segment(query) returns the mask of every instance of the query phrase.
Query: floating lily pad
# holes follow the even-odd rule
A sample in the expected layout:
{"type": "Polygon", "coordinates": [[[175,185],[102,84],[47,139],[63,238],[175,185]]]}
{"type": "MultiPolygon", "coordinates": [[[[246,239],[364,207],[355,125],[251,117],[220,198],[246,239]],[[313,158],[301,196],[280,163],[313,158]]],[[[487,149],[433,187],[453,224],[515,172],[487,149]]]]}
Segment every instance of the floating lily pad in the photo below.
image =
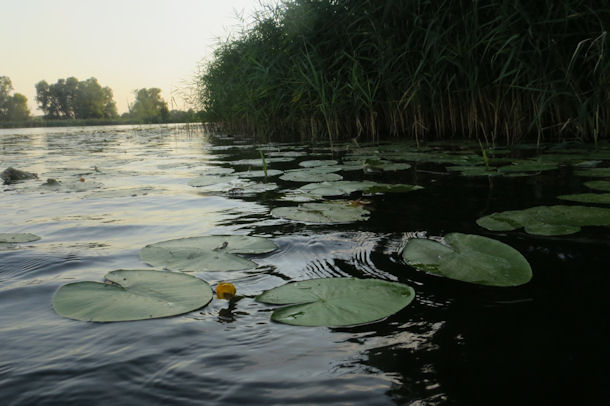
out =
{"type": "Polygon", "coordinates": [[[213,175],[204,175],[196,178],[192,179],[187,182],[188,185],[194,187],[201,187],[208,186],[216,184],[229,182],[237,178],[233,176],[213,175]]]}
{"type": "Polygon", "coordinates": [[[313,195],[324,196],[333,196],[348,195],[357,191],[361,191],[380,184],[371,181],[336,181],[332,182],[311,183],[298,188],[302,191],[313,195]]]}
{"type": "Polygon", "coordinates": [[[339,166],[342,171],[348,171],[363,170],[364,168],[364,161],[347,161],[339,165],[339,166]]]}
{"type": "Polygon", "coordinates": [[[610,204],[610,193],[584,193],[580,194],[574,194],[562,195],[558,196],[559,199],[578,202],[583,203],[606,204],[610,204]]]}
{"type": "Polygon", "coordinates": [[[235,175],[246,178],[252,178],[271,177],[283,174],[283,171],[274,169],[267,169],[267,171],[261,170],[251,171],[239,172],[235,173],[235,175]]]}
{"type": "Polygon", "coordinates": [[[324,182],[307,184],[299,188],[302,192],[323,197],[324,196],[335,196],[348,195],[359,190],[366,193],[382,193],[387,191],[396,192],[407,192],[422,189],[421,186],[401,184],[387,184],[370,181],[336,181],[334,182],[324,182]]]}
{"type": "Polygon", "coordinates": [[[273,163],[284,162],[289,162],[295,159],[291,157],[276,157],[272,158],[266,158],[264,164],[262,159],[258,158],[259,159],[246,159],[229,162],[233,165],[253,166],[258,167],[262,167],[269,164],[273,163]]]}
{"type": "Polygon", "coordinates": [[[287,171],[279,178],[283,180],[298,182],[314,182],[337,181],[342,180],[344,177],[333,172],[340,170],[340,166],[335,168],[323,167],[317,167],[300,170],[293,170],[287,171]]]}
{"type": "Polygon", "coordinates": [[[307,168],[323,166],[327,166],[336,165],[338,162],[335,160],[308,160],[304,161],[300,161],[299,166],[307,168]]]}
{"type": "Polygon", "coordinates": [[[145,246],[140,252],[140,258],[145,262],[153,266],[179,271],[224,271],[243,270],[257,267],[256,263],[234,254],[261,254],[273,251],[278,248],[271,240],[261,237],[238,235],[215,235],[209,236],[194,237],[164,241],[145,246]]]}
{"type": "Polygon", "coordinates": [[[416,238],[409,241],[402,252],[402,256],[406,263],[421,271],[465,282],[491,286],[517,286],[528,282],[532,276],[531,267],[525,258],[515,249],[499,241],[482,236],[457,233],[450,233],[445,236],[443,244],[432,240],[416,238]]]}
{"type": "Polygon", "coordinates": [[[53,307],[58,314],[64,317],[78,320],[100,322],[127,321],[166,317],[186,313],[203,307],[211,301],[213,294],[210,286],[203,280],[186,274],[151,270],[116,270],[108,273],[104,278],[110,283],[88,282],[78,282],[65,285],[59,288],[53,297],[53,307]]]}
{"type": "Polygon", "coordinates": [[[503,173],[526,172],[538,172],[552,170],[557,169],[558,165],[555,163],[548,162],[526,161],[515,161],[513,164],[504,166],[498,168],[498,171],[503,173]]]}
{"type": "Polygon", "coordinates": [[[399,163],[383,160],[367,159],[364,163],[364,171],[396,171],[410,169],[411,165],[407,163],[399,163]]]}
{"type": "Polygon", "coordinates": [[[41,237],[34,234],[28,233],[0,233],[0,243],[5,243],[9,244],[18,243],[25,243],[40,240],[41,237]]]}
{"type": "Polygon", "coordinates": [[[372,279],[340,278],[323,278],[289,283],[267,291],[257,297],[257,301],[270,304],[289,305],[278,309],[273,312],[271,318],[274,321],[287,324],[303,326],[322,326],[333,327],[358,325],[374,322],[385,318],[399,311],[411,303],[415,296],[415,292],[410,286],[398,283],[372,279]]]}
{"type": "Polygon", "coordinates": [[[368,219],[370,212],[360,206],[352,205],[348,202],[344,201],[329,201],[331,202],[313,203],[304,203],[296,207],[282,207],[276,208],[271,211],[271,216],[307,223],[346,223],[368,219]]]}
{"type": "Polygon", "coordinates": [[[601,164],[604,161],[598,160],[585,160],[574,164],[574,166],[578,167],[579,168],[593,168],[601,164]]]}
{"type": "Polygon", "coordinates": [[[610,177],[610,168],[590,168],[592,169],[580,170],[576,171],[575,174],[579,176],[598,177],[610,177]]]}
{"type": "Polygon", "coordinates": [[[566,235],[578,232],[582,226],[610,226],[610,209],[584,206],[569,206],[557,205],[555,206],[539,206],[521,210],[498,212],[478,219],[476,224],[493,231],[510,231],[523,227],[528,234],[549,235],[566,235]]]}
{"type": "Polygon", "coordinates": [[[229,174],[234,173],[235,170],[232,168],[228,168],[215,166],[213,167],[209,167],[204,170],[205,171],[200,174],[205,176],[214,175],[225,175],[229,174]]]}
{"type": "Polygon", "coordinates": [[[274,190],[278,188],[277,184],[273,183],[263,183],[247,182],[242,183],[236,183],[226,192],[231,196],[239,196],[250,195],[269,191],[274,190]]]}
{"type": "Polygon", "coordinates": [[[589,181],[584,183],[585,186],[591,189],[610,192],[610,181],[589,181]]]}

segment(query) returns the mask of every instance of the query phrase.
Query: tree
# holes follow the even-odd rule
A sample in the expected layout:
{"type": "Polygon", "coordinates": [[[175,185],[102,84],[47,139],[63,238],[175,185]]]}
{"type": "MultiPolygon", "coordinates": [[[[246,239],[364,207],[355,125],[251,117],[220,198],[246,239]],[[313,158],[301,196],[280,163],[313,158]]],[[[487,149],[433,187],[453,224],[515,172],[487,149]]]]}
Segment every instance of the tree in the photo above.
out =
{"type": "Polygon", "coordinates": [[[27,105],[27,98],[23,95],[19,93],[15,93],[9,100],[8,105],[8,121],[24,121],[30,119],[30,113],[29,109],[27,105]]]}
{"type": "Polygon", "coordinates": [[[136,99],[133,105],[130,109],[131,116],[143,122],[152,123],[167,122],[169,116],[169,112],[167,104],[161,97],[161,89],[157,88],[150,88],[148,89],[136,89],[134,92],[136,96],[136,99]]]}
{"type": "Polygon", "coordinates": [[[108,87],[102,88],[97,79],[93,77],[78,83],[75,102],[75,118],[115,118],[118,116],[115,103],[113,99],[113,95],[112,90],[108,87]]]}
{"type": "Polygon", "coordinates": [[[0,121],[22,121],[27,120],[30,116],[30,112],[27,106],[27,99],[24,95],[17,93],[10,95],[13,89],[11,79],[5,76],[0,76],[0,121]]]}
{"type": "Polygon", "coordinates": [[[36,88],[37,94],[36,99],[40,107],[45,113],[46,117],[52,119],[64,118],[68,119],[75,118],[79,119],[96,118],[114,118],[118,117],[116,107],[111,89],[107,87],[102,88],[96,78],[92,77],[84,81],[80,81],[74,77],[70,77],[66,79],[60,79],[54,84],[50,85],[44,80],[37,83],[36,88]]]}

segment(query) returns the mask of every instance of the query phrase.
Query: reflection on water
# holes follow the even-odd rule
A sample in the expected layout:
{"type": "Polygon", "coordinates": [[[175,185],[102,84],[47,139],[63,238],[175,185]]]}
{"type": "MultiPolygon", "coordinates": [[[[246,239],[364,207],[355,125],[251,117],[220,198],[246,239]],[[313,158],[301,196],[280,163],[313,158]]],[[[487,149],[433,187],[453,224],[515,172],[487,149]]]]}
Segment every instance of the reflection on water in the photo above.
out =
{"type": "MultiPolygon", "coordinates": [[[[459,177],[434,164],[414,163],[413,169],[387,174],[347,170],[340,172],[348,181],[363,178],[384,182],[418,184],[426,188],[416,193],[370,196],[371,220],[347,225],[311,225],[271,218],[271,208],[293,204],[281,198],[299,185],[273,177],[278,188],[251,186],[265,179],[242,178],[229,189],[188,187],[187,181],[206,173],[223,174],[262,170],[257,147],[225,136],[216,141],[178,127],[128,126],[104,127],[0,130],[0,171],[10,166],[40,174],[38,179],[0,186],[1,217],[0,232],[32,232],[43,238],[36,242],[0,247],[0,387],[5,404],[355,404],[472,405],[525,404],[598,404],[608,396],[610,353],[607,349],[610,326],[604,309],[608,309],[608,230],[592,228],[566,238],[531,237],[520,232],[492,233],[478,228],[474,220],[485,213],[551,203],[557,194],[579,192],[582,184],[561,171],[529,178],[495,179],[459,177]],[[238,233],[271,237],[280,249],[255,259],[259,266],[242,272],[194,272],[211,284],[229,280],[238,290],[233,300],[213,300],[207,307],[179,317],[135,322],[98,324],[61,319],[50,306],[56,288],[71,281],[100,280],[111,269],[148,269],[137,254],[144,245],[170,239],[202,235],[238,233]],[[303,328],[272,323],[269,319],[273,307],[256,302],[253,298],[263,291],[293,280],[347,276],[385,279],[413,285],[418,296],[409,307],[381,322],[349,328],[303,328]],[[403,265],[398,254],[408,238],[441,236],[452,231],[481,234],[498,238],[522,252],[532,264],[534,279],[523,287],[502,289],[473,286],[420,273],[403,265]],[[51,189],[42,185],[50,177],[63,186],[51,189]]],[[[295,169],[302,160],[341,160],[341,154],[318,146],[273,144],[262,147],[272,169],[295,169]]]]}

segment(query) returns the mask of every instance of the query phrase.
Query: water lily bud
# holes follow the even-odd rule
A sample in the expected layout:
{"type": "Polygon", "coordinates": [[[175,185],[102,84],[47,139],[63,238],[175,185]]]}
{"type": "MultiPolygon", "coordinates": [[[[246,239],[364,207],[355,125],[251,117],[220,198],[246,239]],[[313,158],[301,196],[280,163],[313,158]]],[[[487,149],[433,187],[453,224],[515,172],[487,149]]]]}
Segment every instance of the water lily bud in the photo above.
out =
{"type": "Polygon", "coordinates": [[[216,292],[218,300],[219,299],[224,299],[228,300],[232,298],[236,293],[236,289],[233,284],[229,283],[219,283],[216,288],[216,292]]]}

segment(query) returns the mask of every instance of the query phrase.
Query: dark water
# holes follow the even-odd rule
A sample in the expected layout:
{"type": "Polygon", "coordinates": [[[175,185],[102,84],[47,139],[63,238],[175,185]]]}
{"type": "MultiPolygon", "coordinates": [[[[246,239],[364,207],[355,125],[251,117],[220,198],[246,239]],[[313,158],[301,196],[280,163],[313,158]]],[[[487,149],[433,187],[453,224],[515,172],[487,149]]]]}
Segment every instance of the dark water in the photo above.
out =
{"type": "MultiPolygon", "coordinates": [[[[382,405],[402,404],[419,405],[606,405],[610,394],[609,306],[610,230],[593,226],[569,237],[536,237],[521,232],[495,233],[476,226],[477,217],[496,211],[559,203],[555,195],[583,191],[582,181],[565,168],[523,178],[470,178],[444,172],[443,166],[423,163],[391,175],[345,172],[344,177],[418,184],[426,188],[414,193],[370,196],[371,219],[346,225],[306,225],[272,218],[269,209],[290,203],[281,200],[282,190],[300,185],[275,179],[279,190],[249,194],[191,188],[187,181],[217,167],[230,167],[229,161],[260,158],[254,146],[229,141],[213,142],[207,136],[175,127],[101,127],[93,128],[6,130],[0,131],[0,170],[10,166],[38,173],[41,179],[1,186],[0,232],[31,232],[43,237],[39,241],[0,249],[0,403],[7,405],[125,404],[382,405]],[[62,318],[54,312],[50,300],[59,286],[77,280],[101,281],[108,270],[146,268],[137,255],[143,245],[174,238],[223,233],[252,234],[273,238],[280,250],[256,260],[258,268],[242,272],[210,272],[196,274],[213,285],[222,280],[233,282],[243,298],[235,303],[216,299],[203,309],[172,318],[120,323],[87,323],[62,318]],[[287,281],[340,276],[384,279],[411,284],[418,294],[413,304],[385,320],[365,326],[338,329],[294,327],[270,322],[271,307],[254,301],[253,296],[287,281]],[[481,287],[422,274],[401,263],[398,253],[408,238],[417,235],[439,236],[451,232],[473,233],[496,238],[518,249],[530,262],[535,276],[529,284],[515,288],[481,287]],[[39,185],[48,178],[77,183],[81,176],[92,189],[47,191],[39,185]]],[[[274,149],[298,152],[292,161],[271,163],[272,168],[294,169],[301,160],[337,158],[326,148],[275,146],[266,151],[271,159],[274,149]]],[[[253,163],[235,168],[246,171],[253,163]]]]}

